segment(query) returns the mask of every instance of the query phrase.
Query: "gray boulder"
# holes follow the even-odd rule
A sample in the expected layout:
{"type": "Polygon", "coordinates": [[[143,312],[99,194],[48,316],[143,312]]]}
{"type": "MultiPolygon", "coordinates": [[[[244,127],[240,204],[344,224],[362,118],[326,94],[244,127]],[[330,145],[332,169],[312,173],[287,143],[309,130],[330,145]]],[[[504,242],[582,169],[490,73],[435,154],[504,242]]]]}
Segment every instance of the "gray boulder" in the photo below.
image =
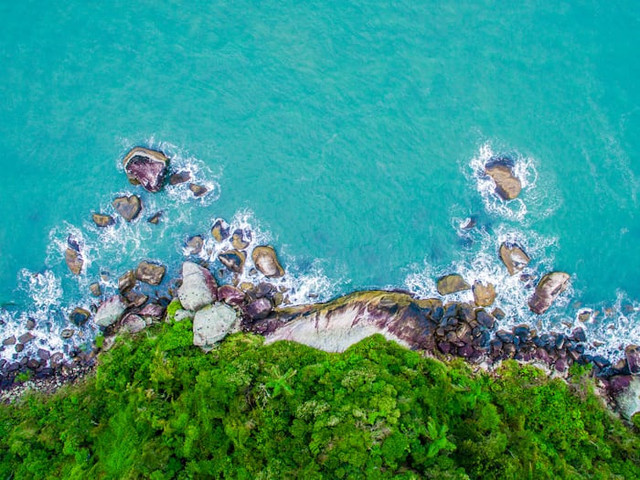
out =
{"type": "Polygon", "coordinates": [[[543,314],[549,309],[555,300],[569,285],[570,275],[564,272],[551,272],[542,277],[535,290],[534,294],[530,299],[528,303],[531,310],[537,314],[543,314]]]}
{"type": "Polygon", "coordinates": [[[237,319],[236,311],[228,305],[221,303],[218,303],[205,307],[196,312],[193,323],[193,334],[194,332],[193,344],[209,351],[215,344],[223,339],[230,331],[237,319]]]}
{"type": "Polygon", "coordinates": [[[185,309],[195,311],[217,300],[217,283],[210,271],[192,262],[184,262],[182,268],[182,284],[178,290],[178,297],[182,305],[185,309]]]}
{"type": "Polygon", "coordinates": [[[116,295],[104,301],[100,306],[94,317],[94,322],[101,327],[107,327],[117,322],[122,316],[126,308],[125,304],[120,296],[116,295]]]}

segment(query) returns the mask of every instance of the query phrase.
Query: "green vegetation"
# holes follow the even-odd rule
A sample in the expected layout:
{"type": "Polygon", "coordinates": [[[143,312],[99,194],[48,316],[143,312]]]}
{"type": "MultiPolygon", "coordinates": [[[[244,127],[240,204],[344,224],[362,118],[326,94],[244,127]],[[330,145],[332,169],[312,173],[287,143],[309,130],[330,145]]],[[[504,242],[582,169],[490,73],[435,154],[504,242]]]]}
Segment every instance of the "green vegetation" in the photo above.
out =
{"type": "Polygon", "coordinates": [[[47,398],[35,395],[26,397],[21,405],[0,407],[0,479],[56,478],[165,479],[174,478],[304,479],[339,478],[527,479],[532,478],[640,478],[640,436],[607,412],[592,392],[592,383],[585,371],[575,370],[571,385],[559,380],[549,380],[541,370],[507,362],[495,376],[473,372],[461,361],[448,365],[424,357],[374,335],[341,354],[329,354],[287,341],[265,346],[261,337],[239,334],[227,338],[218,349],[206,354],[191,346],[191,322],[162,324],[134,339],[121,337],[112,350],[103,354],[96,376],[47,398]]]}

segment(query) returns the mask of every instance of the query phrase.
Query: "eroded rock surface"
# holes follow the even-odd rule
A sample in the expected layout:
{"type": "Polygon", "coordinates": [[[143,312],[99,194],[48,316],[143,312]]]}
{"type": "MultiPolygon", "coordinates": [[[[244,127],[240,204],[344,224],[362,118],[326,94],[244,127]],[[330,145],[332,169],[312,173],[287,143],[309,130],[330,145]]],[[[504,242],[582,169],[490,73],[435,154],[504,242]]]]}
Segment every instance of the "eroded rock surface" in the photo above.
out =
{"type": "Polygon", "coordinates": [[[284,275],[284,271],[278,259],[275,251],[272,246],[256,246],[252,253],[252,259],[256,268],[265,276],[271,278],[281,277],[284,275]]]}
{"type": "Polygon", "coordinates": [[[535,290],[534,294],[529,301],[529,306],[532,311],[537,314],[542,314],[547,311],[558,296],[568,287],[570,278],[569,274],[562,272],[551,272],[542,277],[535,290]]]}
{"type": "Polygon", "coordinates": [[[157,192],[162,189],[167,171],[167,166],[169,162],[168,157],[161,152],[141,147],[135,147],[127,154],[123,160],[124,169],[131,184],[139,184],[149,192],[157,192]]]}

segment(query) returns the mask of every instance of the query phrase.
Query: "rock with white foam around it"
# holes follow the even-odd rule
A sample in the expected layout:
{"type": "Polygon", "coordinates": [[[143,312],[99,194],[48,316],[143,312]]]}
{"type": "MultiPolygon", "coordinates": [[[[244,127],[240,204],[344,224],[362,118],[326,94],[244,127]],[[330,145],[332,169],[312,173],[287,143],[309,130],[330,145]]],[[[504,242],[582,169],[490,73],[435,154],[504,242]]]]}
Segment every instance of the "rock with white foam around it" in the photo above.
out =
{"type": "Polygon", "coordinates": [[[496,194],[504,200],[510,200],[514,199],[520,194],[522,187],[521,181],[514,175],[511,160],[504,158],[499,158],[497,159],[493,159],[485,165],[485,173],[492,178],[496,185],[495,190],[496,194]]]}
{"type": "Polygon", "coordinates": [[[192,262],[184,262],[182,268],[182,284],[178,290],[178,297],[183,307],[187,310],[196,311],[207,305],[211,304],[217,300],[217,284],[215,279],[209,270],[192,262]]]}
{"type": "Polygon", "coordinates": [[[133,184],[139,184],[149,192],[159,192],[163,187],[169,161],[168,157],[161,152],[139,147],[135,147],[126,155],[123,161],[125,171],[129,180],[133,184]]]}
{"type": "Polygon", "coordinates": [[[569,284],[570,276],[564,272],[551,272],[542,277],[535,290],[534,294],[529,301],[529,306],[532,311],[537,314],[543,314],[548,310],[559,295],[566,290],[569,284]]]}

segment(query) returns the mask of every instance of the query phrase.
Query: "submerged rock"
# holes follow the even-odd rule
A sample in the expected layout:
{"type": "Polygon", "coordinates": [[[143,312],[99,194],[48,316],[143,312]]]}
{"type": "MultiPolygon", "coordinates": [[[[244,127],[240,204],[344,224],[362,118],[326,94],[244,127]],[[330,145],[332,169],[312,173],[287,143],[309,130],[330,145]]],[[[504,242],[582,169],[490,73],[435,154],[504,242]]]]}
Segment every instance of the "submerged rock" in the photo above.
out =
{"type": "Polygon", "coordinates": [[[81,326],[85,324],[90,317],[91,313],[88,310],[78,307],[73,310],[69,316],[70,322],[77,326],[81,326]]]}
{"type": "Polygon", "coordinates": [[[93,213],[92,215],[92,219],[97,226],[103,228],[116,224],[114,218],[109,215],[101,214],[97,213],[93,213]]]}
{"type": "Polygon", "coordinates": [[[125,304],[120,296],[116,295],[104,301],[100,306],[94,318],[94,322],[101,327],[107,327],[119,321],[126,308],[125,304]]]}
{"type": "Polygon", "coordinates": [[[226,221],[222,219],[218,218],[214,223],[211,230],[212,235],[215,240],[219,243],[228,238],[230,228],[226,221]]]}
{"type": "Polygon", "coordinates": [[[485,167],[485,173],[493,179],[496,185],[495,191],[498,196],[505,200],[510,200],[514,199],[520,194],[522,186],[520,181],[514,174],[509,159],[496,159],[489,162],[485,167]]]}
{"type": "Polygon", "coordinates": [[[158,212],[157,212],[147,219],[148,223],[150,223],[154,225],[157,225],[159,222],[164,212],[160,211],[158,212]]]}
{"type": "Polygon", "coordinates": [[[472,287],[472,290],[475,304],[480,307],[486,307],[490,306],[494,303],[496,295],[495,289],[494,285],[490,283],[484,284],[478,281],[475,281],[472,287]]]}
{"type": "Polygon", "coordinates": [[[198,255],[202,250],[204,245],[204,241],[203,236],[197,235],[189,238],[186,242],[186,250],[189,255],[198,255]]]}
{"type": "Polygon", "coordinates": [[[256,268],[264,275],[271,278],[280,277],[284,276],[284,270],[279,262],[275,251],[272,246],[256,246],[252,253],[252,258],[256,268]]]}
{"type": "Polygon", "coordinates": [[[142,206],[140,198],[135,195],[125,196],[116,197],[112,203],[113,206],[117,213],[121,215],[127,222],[133,221],[139,214],[141,210],[142,206]]]}
{"type": "Polygon", "coordinates": [[[219,254],[218,258],[225,267],[231,271],[237,273],[241,273],[244,267],[246,256],[243,252],[236,250],[231,250],[219,254]]]}
{"type": "Polygon", "coordinates": [[[192,262],[184,262],[182,268],[182,284],[178,290],[178,297],[182,305],[185,309],[195,311],[217,300],[217,283],[211,272],[203,267],[192,262]]]}
{"type": "Polygon", "coordinates": [[[149,192],[157,192],[161,190],[163,186],[169,160],[162,152],[140,147],[135,147],[124,158],[123,163],[126,174],[132,184],[139,184],[149,192]]]}
{"type": "Polygon", "coordinates": [[[97,282],[93,282],[95,283],[90,284],[89,288],[91,293],[94,297],[100,297],[102,293],[101,287],[99,283],[97,282]]]}
{"type": "Polygon", "coordinates": [[[237,319],[235,310],[229,306],[221,303],[216,304],[204,307],[195,314],[193,322],[193,344],[209,351],[215,344],[223,339],[230,331],[237,319]]]}
{"type": "Polygon", "coordinates": [[[570,278],[569,274],[562,272],[551,272],[542,277],[536,288],[534,294],[529,301],[529,306],[532,311],[537,314],[542,314],[547,311],[555,300],[568,286],[570,278]]]}
{"type": "Polygon", "coordinates": [[[462,291],[469,290],[471,287],[463,278],[460,274],[451,274],[439,278],[437,282],[437,289],[440,295],[446,295],[462,291]]]}
{"type": "Polygon", "coordinates": [[[161,283],[166,271],[166,267],[162,265],[153,263],[146,261],[141,261],[138,266],[135,274],[136,278],[142,282],[152,285],[158,285],[161,283]]]}
{"type": "Polygon", "coordinates": [[[505,242],[500,246],[499,253],[500,258],[506,267],[510,275],[513,275],[521,271],[527,266],[530,261],[530,258],[522,248],[515,244],[505,242]]]}

